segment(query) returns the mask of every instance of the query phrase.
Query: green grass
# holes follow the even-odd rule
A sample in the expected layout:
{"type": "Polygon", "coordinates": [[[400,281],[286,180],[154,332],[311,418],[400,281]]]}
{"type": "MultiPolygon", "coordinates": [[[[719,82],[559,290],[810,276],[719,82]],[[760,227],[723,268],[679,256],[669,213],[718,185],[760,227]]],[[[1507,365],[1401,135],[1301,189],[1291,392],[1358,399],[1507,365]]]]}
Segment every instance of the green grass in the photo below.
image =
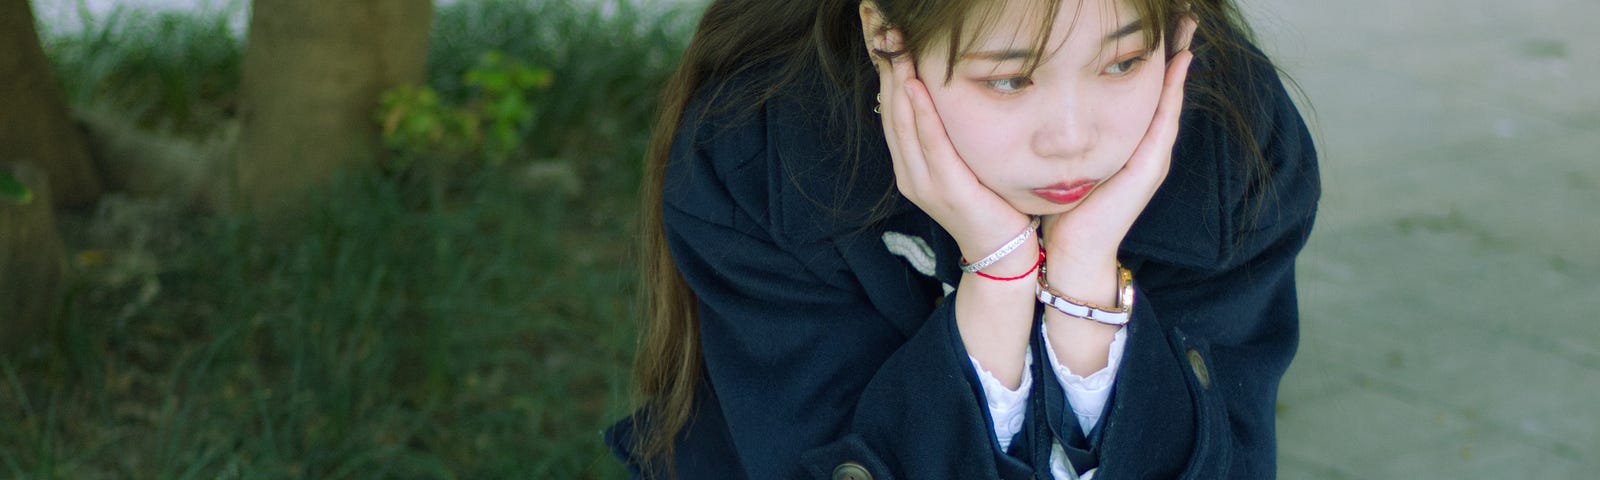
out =
{"type": "MultiPolygon", "coordinates": [[[[508,170],[474,172],[453,180],[461,187],[443,204],[432,204],[412,183],[370,172],[351,172],[307,198],[308,213],[293,223],[269,223],[242,215],[197,215],[169,201],[108,199],[95,212],[63,215],[63,232],[74,253],[74,282],[63,320],[39,350],[0,355],[0,478],[617,478],[623,473],[599,441],[601,428],[627,410],[627,368],[634,336],[632,212],[653,97],[693,25],[613,5],[609,14],[577,2],[463,2],[437,12],[430,66],[431,84],[456,99],[466,95],[456,80],[484,50],[496,49],[557,74],[552,90],[534,100],[542,112],[527,141],[537,158],[575,166],[584,189],[576,197],[521,185],[508,170]]],[[[115,25],[48,41],[51,56],[77,107],[113,105],[149,129],[176,135],[205,134],[210,121],[231,116],[241,46],[235,37],[216,45],[222,15],[191,17],[123,12],[115,25]],[[172,28],[156,35],[135,24],[147,21],[172,28]]]]}
{"type": "Polygon", "coordinates": [[[118,7],[103,18],[87,20],[83,29],[58,35],[45,34],[45,49],[53,61],[54,71],[70,102],[78,106],[112,110],[135,120],[144,128],[166,133],[187,134],[204,133],[235,113],[243,46],[228,28],[226,10],[194,14],[170,11],[155,12],[118,7]]]}

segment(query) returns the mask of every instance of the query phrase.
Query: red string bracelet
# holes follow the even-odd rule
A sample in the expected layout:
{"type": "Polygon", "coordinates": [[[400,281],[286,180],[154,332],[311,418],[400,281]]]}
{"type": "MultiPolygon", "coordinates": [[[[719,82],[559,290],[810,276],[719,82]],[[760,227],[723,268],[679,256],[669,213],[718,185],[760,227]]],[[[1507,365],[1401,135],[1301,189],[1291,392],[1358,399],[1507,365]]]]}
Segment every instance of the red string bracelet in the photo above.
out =
{"type": "Polygon", "coordinates": [[[1000,281],[1013,281],[1025,278],[1034,273],[1045,262],[1045,251],[1042,247],[1039,252],[1039,256],[1035,264],[1027,271],[1017,276],[1011,277],[1001,277],[988,274],[981,271],[972,272],[983,278],[1000,281]]]}

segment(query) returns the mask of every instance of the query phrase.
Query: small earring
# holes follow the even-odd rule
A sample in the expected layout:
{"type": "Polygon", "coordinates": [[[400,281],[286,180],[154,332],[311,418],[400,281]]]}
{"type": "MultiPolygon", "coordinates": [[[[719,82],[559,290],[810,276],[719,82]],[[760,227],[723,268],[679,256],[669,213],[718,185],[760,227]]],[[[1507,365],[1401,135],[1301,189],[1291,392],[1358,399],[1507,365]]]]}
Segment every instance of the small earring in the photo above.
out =
{"type": "Polygon", "coordinates": [[[875,99],[876,103],[872,111],[876,114],[881,114],[881,104],[882,100],[881,93],[875,94],[875,99]]]}

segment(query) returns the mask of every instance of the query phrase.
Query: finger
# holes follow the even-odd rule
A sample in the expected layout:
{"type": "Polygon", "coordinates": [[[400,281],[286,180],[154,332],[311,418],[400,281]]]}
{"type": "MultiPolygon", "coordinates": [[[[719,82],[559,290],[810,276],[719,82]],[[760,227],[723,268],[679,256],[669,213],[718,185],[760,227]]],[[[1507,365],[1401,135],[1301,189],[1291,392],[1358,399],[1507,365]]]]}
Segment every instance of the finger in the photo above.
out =
{"type": "Polygon", "coordinates": [[[872,51],[872,60],[879,77],[880,91],[890,87],[894,77],[893,60],[882,55],[894,51],[889,47],[890,41],[889,37],[893,32],[893,30],[887,30],[874,37],[872,51]]]}
{"type": "Polygon", "coordinates": [[[929,173],[936,176],[944,176],[965,171],[970,175],[970,168],[960,161],[925,84],[916,79],[909,79],[904,89],[910,103],[911,119],[914,123],[919,149],[923,152],[929,173]]]}
{"type": "Polygon", "coordinates": [[[891,60],[896,79],[902,83],[908,79],[916,77],[915,61],[905,49],[903,35],[899,30],[890,30],[885,36],[887,51],[898,53],[891,60]]]}
{"type": "MultiPolygon", "coordinates": [[[[885,116],[893,119],[896,130],[902,134],[901,140],[916,140],[911,106],[905,90],[906,81],[915,76],[915,66],[909,55],[902,54],[892,58],[883,97],[886,107],[893,109],[893,113],[885,116]]],[[[890,31],[885,35],[886,47],[892,51],[898,52],[902,51],[902,40],[899,31],[890,31]]],[[[901,144],[902,148],[908,150],[916,145],[914,141],[901,144]]]]}
{"type": "MultiPolygon", "coordinates": [[[[899,54],[892,59],[884,59],[878,73],[878,93],[875,99],[878,103],[878,111],[883,123],[883,137],[890,148],[890,156],[894,166],[894,178],[901,193],[915,199],[920,186],[926,186],[927,173],[922,151],[917,147],[917,126],[912,118],[912,110],[904,92],[904,83],[898,78],[904,78],[908,70],[915,70],[914,64],[906,54],[899,54]]],[[[895,53],[901,52],[901,36],[897,30],[890,29],[879,36],[880,50],[895,53]]]]}
{"type": "Polygon", "coordinates": [[[878,68],[880,96],[876,100],[882,104],[880,110],[892,107],[892,99],[896,97],[906,78],[915,76],[915,67],[910,55],[904,53],[901,33],[897,30],[891,28],[878,37],[878,50],[887,53],[894,53],[893,58],[875,57],[875,64],[878,68]]]}
{"type": "Polygon", "coordinates": [[[1174,51],[1179,51],[1188,50],[1192,44],[1193,35],[1197,29],[1197,19],[1191,14],[1184,14],[1180,20],[1174,39],[1174,43],[1178,48],[1174,51]]]}
{"type": "Polygon", "coordinates": [[[1152,130],[1157,132],[1157,143],[1168,145],[1169,149],[1177,134],[1181,112],[1183,107],[1185,86],[1189,68],[1193,59],[1192,52],[1185,50],[1175,56],[1168,69],[1162,95],[1153,121],[1152,130]]]}
{"type": "MultiPolygon", "coordinates": [[[[914,77],[914,62],[910,60],[909,55],[900,55],[894,59],[891,77],[883,95],[885,123],[891,127],[886,127],[886,134],[892,128],[894,137],[890,142],[898,145],[896,162],[902,168],[907,180],[916,185],[927,185],[928,171],[926,161],[927,153],[920,145],[916,114],[905,87],[907,79],[914,77]]],[[[887,37],[888,47],[896,51],[901,50],[900,33],[892,30],[887,37]]]]}
{"type": "Polygon", "coordinates": [[[1170,161],[1171,152],[1179,130],[1180,120],[1184,99],[1184,89],[1189,68],[1194,55],[1188,51],[1181,51],[1173,59],[1166,74],[1163,90],[1150,126],[1125,169],[1142,172],[1152,175],[1163,176],[1170,161]]]}

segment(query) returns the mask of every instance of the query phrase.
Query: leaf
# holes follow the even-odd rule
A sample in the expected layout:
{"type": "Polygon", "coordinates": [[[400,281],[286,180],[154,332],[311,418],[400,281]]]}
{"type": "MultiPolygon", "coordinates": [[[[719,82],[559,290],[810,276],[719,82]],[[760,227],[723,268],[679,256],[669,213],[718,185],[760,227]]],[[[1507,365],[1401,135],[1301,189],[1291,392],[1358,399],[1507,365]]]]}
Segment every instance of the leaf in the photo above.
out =
{"type": "Polygon", "coordinates": [[[33,199],[33,192],[17,179],[8,171],[0,170],[0,198],[4,198],[18,205],[27,205],[31,203],[33,199]]]}
{"type": "Polygon", "coordinates": [[[553,82],[553,76],[550,70],[521,67],[516,70],[517,81],[517,85],[520,89],[527,90],[533,89],[542,90],[549,88],[553,82]]]}

